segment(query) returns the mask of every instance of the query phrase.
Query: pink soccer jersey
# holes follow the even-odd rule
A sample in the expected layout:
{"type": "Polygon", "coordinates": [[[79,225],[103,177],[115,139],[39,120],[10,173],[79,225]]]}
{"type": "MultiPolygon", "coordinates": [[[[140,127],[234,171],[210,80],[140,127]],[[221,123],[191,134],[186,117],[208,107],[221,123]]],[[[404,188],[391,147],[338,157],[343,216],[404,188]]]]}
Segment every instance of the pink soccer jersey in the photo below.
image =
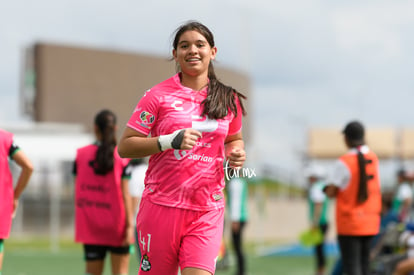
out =
{"type": "Polygon", "coordinates": [[[223,169],[224,157],[224,141],[228,135],[233,135],[241,131],[242,123],[242,112],[239,103],[237,104],[238,110],[237,118],[231,111],[224,119],[214,120],[200,116],[202,109],[201,102],[207,97],[207,89],[196,91],[181,85],[179,75],[176,75],[148,90],[137,105],[129,121],[127,126],[145,135],[157,136],[169,134],[179,129],[192,128],[202,132],[202,137],[197,142],[195,147],[190,150],[180,150],[170,149],[151,156],[149,162],[143,196],[157,204],[195,210],[209,210],[224,207],[223,191],[224,185],[224,173],[223,169]]]}
{"type": "Polygon", "coordinates": [[[8,155],[9,157],[9,150],[12,144],[13,140],[13,134],[0,129],[0,239],[5,239],[9,237],[10,232],[12,223],[13,201],[14,196],[13,181],[12,175],[9,168],[8,155]]]}
{"type": "Polygon", "coordinates": [[[90,162],[95,159],[96,152],[98,147],[95,145],[89,145],[78,149],[76,159],[76,165],[75,202],[75,240],[80,243],[88,244],[118,246],[122,245],[126,224],[126,220],[124,204],[121,186],[121,179],[123,170],[129,160],[127,159],[121,159],[116,150],[114,152],[114,170],[105,175],[96,175],[91,167],[90,162]]]}

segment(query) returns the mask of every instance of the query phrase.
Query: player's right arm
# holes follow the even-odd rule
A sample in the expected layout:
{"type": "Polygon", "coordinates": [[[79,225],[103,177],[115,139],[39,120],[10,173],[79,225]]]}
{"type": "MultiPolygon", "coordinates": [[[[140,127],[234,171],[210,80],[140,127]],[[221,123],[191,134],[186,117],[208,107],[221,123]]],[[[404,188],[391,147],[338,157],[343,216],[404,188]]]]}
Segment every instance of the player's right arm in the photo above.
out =
{"type": "Polygon", "coordinates": [[[201,133],[194,129],[186,129],[178,130],[170,134],[157,137],[149,137],[131,128],[126,127],[118,145],[118,152],[121,157],[132,158],[140,158],[148,156],[170,149],[177,149],[188,150],[195,146],[197,139],[201,137],[201,133]]]}
{"type": "Polygon", "coordinates": [[[14,200],[13,204],[14,208],[13,212],[13,216],[15,215],[18,205],[18,201],[23,191],[27,185],[32,174],[33,170],[33,166],[31,161],[30,160],[22,150],[18,150],[12,157],[13,160],[21,167],[21,171],[19,176],[17,182],[16,186],[14,190],[14,200]]]}
{"type": "Polygon", "coordinates": [[[328,197],[331,198],[335,198],[340,190],[344,189],[347,185],[349,182],[350,174],[348,169],[342,161],[338,159],[339,160],[335,161],[326,181],[327,183],[323,190],[328,197]]]}
{"type": "Polygon", "coordinates": [[[119,142],[118,147],[118,152],[121,157],[128,158],[140,158],[155,154],[160,152],[160,150],[157,143],[158,137],[148,137],[142,133],[139,132],[131,128],[126,127],[119,142]]]}

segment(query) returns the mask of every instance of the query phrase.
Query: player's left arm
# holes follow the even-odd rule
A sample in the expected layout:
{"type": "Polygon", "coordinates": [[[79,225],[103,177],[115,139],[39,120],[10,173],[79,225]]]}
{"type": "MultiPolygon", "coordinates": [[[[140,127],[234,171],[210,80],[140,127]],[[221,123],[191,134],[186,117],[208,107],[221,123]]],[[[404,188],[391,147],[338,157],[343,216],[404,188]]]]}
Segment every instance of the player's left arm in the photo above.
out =
{"type": "Polygon", "coordinates": [[[130,178],[128,177],[123,177],[121,183],[122,192],[124,204],[126,221],[126,229],[125,227],[124,245],[128,245],[132,243],[134,236],[134,220],[133,215],[132,200],[129,191],[129,182],[130,178]]]}
{"type": "Polygon", "coordinates": [[[244,149],[244,143],[241,132],[240,132],[233,135],[229,135],[225,140],[225,155],[230,167],[239,168],[243,166],[244,162],[246,159],[246,153],[244,149]]]}

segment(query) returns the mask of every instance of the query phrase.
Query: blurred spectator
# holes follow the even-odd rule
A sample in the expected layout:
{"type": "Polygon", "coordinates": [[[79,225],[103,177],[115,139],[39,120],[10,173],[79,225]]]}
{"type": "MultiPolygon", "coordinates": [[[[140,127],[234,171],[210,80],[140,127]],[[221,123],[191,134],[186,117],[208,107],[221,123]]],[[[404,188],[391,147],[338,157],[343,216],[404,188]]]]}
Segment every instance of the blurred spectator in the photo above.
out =
{"type": "Polygon", "coordinates": [[[245,178],[240,175],[234,177],[229,180],[226,187],[228,191],[228,202],[231,224],[231,229],[232,243],[236,256],[236,263],[237,269],[235,275],[242,275],[246,274],[246,264],[245,255],[243,247],[243,232],[248,219],[248,184],[245,178]]]}
{"type": "Polygon", "coordinates": [[[346,125],[343,131],[345,143],[349,151],[338,159],[328,177],[325,192],[330,198],[336,198],[336,224],[339,246],[343,263],[343,270],[346,275],[366,275],[370,274],[370,248],[372,237],[379,233],[380,227],[381,197],[381,193],[379,175],[379,164],[378,159],[375,153],[371,151],[365,143],[364,136],[365,131],[363,125],[357,121],[352,121],[346,125]]]}
{"type": "Polygon", "coordinates": [[[311,226],[311,230],[320,230],[323,236],[322,242],[315,245],[314,250],[315,257],[316,261],[316,275],[323,275],[325,271],[326,265],[326,257],[324,249],[325,239],[326,234],[329,226],[328,219],[328,199],[323,190],[325,183],[323,179],[325,174],[322,167],[314,165],[307,169],[308,188],[309,188],[308,194],[309,216],[311,226]]]}
{"type": "Polygon", "coordinates": [[[399,262],[396,266],[393,275],[412,275],[414,272],[414,225],[409,223],[410,224],[407,224],[406,230],[402,233],[399,240],[401,245],[406,248],[406,251],[407,257],[399,262]]]}
{"type": "Polygon", "coordinates": [[[413,190],[411,184],[408,180],[406,171],[404,169],[400,169],[397,173],[397,183],[396,190],[392,205],[392,209],[399,217],[400,221],[405,222],[409,216],[412,204],[413,194],[413,190]]]}

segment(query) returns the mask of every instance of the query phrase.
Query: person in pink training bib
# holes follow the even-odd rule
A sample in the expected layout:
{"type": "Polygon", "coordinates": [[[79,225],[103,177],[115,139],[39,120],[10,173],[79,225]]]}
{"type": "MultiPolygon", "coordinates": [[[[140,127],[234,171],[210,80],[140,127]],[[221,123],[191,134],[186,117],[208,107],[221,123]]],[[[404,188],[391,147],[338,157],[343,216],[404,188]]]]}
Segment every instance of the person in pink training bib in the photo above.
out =
{"type": "Polygon", "coordinates": [[[127,167],[129,160],[120,157],[116,149],[116,117],[114,113],[108,110],[103,110],[95,116],[95,128],[96,142],[78,149],[74,166],[75,184],[75,242],[83,243],[86,263],[86,275],[101,275],[104,267],[104,260],[107,252],[111,252],[112,275],[127,275],[129,267],[129,256],[130,246],[133,242],[134,232],[133,212],[131,205],[131,199],[128,189],[128,182],[129,176],[127,167]]]}
{"type": "Polygon", "coordinates": [[[10,234],[12,223],[12,219],[16,213],[20,196],[28,183],[33,171],[33,166],[31,161],[26,155],[13,141],[13,134],[4,130],[0,129],[0,275],[1,275],[4,252],[4,239],[8,238],[10,234]],[[9,159],[13,160],[21,169],[15,188],[13,186],[13,177],[9,165],[9,159]]]}
{"type": "Polygon", "coordinates": [[[145,181],[145,187],[137,218],[137,231],[142,255],[139,274],[176,275],[179,267],[182,275],[208,275],[215,273],[215,263],[219,250],[223,231],[224,211],[224,163],[236,168],[242,167],[246,157],[242,135],[242,117],[245,113],[242,101],[245,97],[233,88],[225,85],[218,80],[215,74],[212,61],[216,58],[217,50],[212,32],[204,25],[195,21],[189,21],[176,30],[172,53],[178,68],[178,73],[148,90],[138,103],[129,120],[119,143],[118,150],[121,157],[138,158],[151,155],[145,181]]]}

